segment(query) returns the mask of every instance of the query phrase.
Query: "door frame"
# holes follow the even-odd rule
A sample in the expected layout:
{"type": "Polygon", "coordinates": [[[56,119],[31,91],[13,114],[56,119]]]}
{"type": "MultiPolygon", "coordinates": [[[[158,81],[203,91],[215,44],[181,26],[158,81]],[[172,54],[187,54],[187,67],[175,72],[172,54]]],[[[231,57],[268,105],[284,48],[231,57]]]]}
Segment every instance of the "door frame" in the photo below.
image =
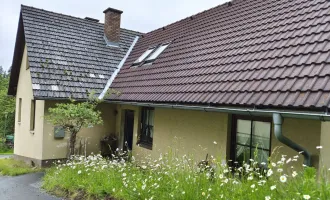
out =
{"type": "Polygon", "coordinates": [[[122,145],[122,149],[125,150],[127,150],[124,148],[126,148],[125,144],[127,136],[126,128],[127,118],[127,113],[130,112],[132,113],[133,120],[132,121],[132,148],[129,150],[132,151],[134,144],[134,131],[135,115],[135,111],[131,109],[123,109],[122,111],[123,115],[122,120],[122,128],[123,126],[122,133],[122,140],[120,142],[121,144],[119,145],[122,145]]]}

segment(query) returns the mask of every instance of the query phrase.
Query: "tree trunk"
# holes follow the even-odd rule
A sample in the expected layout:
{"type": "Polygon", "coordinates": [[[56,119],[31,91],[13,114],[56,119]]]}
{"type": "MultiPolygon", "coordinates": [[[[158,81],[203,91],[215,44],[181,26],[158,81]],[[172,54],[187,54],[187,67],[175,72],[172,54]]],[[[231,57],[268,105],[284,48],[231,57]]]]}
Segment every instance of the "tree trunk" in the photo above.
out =
{"type": "Polygon", "coordinates": [[[75,155],[75,147],[77,132],[73,131],[75,132],[71,132],[70,139],[69,149],[70,151],[69,157],[73,155],[75,155]]]}

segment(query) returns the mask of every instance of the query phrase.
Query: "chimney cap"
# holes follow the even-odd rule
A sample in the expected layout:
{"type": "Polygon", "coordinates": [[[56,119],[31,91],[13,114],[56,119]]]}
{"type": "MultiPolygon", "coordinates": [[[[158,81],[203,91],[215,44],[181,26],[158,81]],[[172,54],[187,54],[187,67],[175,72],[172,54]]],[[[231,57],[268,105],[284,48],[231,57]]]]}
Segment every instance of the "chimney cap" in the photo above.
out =
{"type": "Polygon", "coordinates": [[[110,8],[108,8],[102,12],[105,13],[106,13],[110,11],[120,14],[124,13],[123,12],[123,11],[109,7],[110,8]]]}
{"type": "Polygon", "coordinates": [[[100,20],[89,17],[85,17],[85,21],[86,20],[93,22],[100,22],[98,21],[100,20]]]}

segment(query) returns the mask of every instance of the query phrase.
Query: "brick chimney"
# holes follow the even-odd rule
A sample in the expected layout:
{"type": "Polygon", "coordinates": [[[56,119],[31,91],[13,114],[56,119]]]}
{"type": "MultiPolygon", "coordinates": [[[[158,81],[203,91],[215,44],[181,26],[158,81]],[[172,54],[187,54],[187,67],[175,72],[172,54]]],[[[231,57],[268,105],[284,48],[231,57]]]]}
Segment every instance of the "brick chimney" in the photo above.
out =
{"type": "Polygon", "coordinates": [[[120,32],[121,14],[124,12],[119,10],[111,8],[107,8],[104,12],[105,16],[104,27],[104,32],[108,45],[111,45],[118,46],[120,38],[120,32]]]}

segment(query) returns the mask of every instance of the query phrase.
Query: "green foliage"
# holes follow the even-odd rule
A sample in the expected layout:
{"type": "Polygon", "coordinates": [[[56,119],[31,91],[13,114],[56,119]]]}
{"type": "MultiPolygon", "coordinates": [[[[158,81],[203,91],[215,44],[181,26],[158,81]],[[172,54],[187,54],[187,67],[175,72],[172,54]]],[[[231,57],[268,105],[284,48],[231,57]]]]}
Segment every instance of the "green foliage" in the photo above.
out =
{"type": "Polygon", "coordinates": [[[59,103],[53,108],[49,108],[49,113],[50,113],[46,118],[55,125],[64,127],[65,128],[69,130],[73,129],[78,132],[83,127],[88,127],[103,123],[102,122],[102,120],[100,111],[96,111],[96,105],[92,103],[88,102],[84,102],[76,103],[73,101],[69,102],[71,103],[59,103]]]}
{"type": "Polygon", "coordinates": [[[213,158],[210,162],[210,168],[204,168],[198,167],[198,162],[193,161],[192,157],[186,156],[179,157],[169,153],[161,155],[158,159],[152,159],[148,156],[144,158],[139,162],[126,162],[123,160],[107,160],[98,155],[86,157],[78,156],[67,162],[59,165],[48,170],[44,179],[44,183],[43,187],[48,191],[63,195],[72,200],[78,196],[82,199],[121,199],[125,200],[146,199],[155,199],[159,200],[176,199],[184,200],[219,199],[256,200],[278,199],[289,200],[296,199],[300,200],[309,199],[328,199],[330,195],[330,190],[329,177],[327,172],[321,173],[317,179],[316,174],[316,169],[299,166],[298,161],[298,156],[291,158],[284,156],[279,160],[270,162],[268,168],[266,163],[258,163],[252,160],[250,164],[246,164],[242,167],[236,168],[232,168],[227,165],[222,163],[220,159],[213,158]],[[319,181],[320,177],[325,181],[319,181]]]}
{"type": "Polygon", "coordinates": [[[78,103],[73,100],[68,103],[57,103],[54,108],[49,108],[49,113],[46,117],[52,124],[56,126],[60,126],[69,131],[70,135],[70,151],[69,155],[74,155],[74,150],[75,146],[76,136],[80,129],[84,127],[91,127],[95,125],[103,123],[101,116],[101,112],[96,110],[96,108],[98,101],[91,99],[90,101],[84,102],[80,102],[78,103]]]}
{"type": "Polygon", "coordinates": [[[9,82],[9,74],[8,74],[3,70],[1,66],[0,67],[0,137],[4,137],[5,135],[12,134],[14,133],[15,115],[15,98],[11,97],[10,98],[7,94],[9,82]]]}
{"type": "Polygon", "coordinates": [[[0,159],[0,174],[2,175],[15,176],[24,174],[37,172],[41,170],[40,169],[33,167],[28,166],[27,164],[22,161],[18,161],[10,158],[11,159],[0,159]]]}

